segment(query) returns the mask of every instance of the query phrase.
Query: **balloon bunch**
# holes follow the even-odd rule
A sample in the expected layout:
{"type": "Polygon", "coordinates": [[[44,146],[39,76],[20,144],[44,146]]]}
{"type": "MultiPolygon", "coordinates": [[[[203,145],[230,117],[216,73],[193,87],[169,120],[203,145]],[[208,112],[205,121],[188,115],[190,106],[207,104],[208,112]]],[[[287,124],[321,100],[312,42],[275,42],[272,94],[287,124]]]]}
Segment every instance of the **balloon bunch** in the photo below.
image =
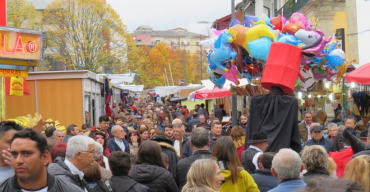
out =
{"type": "Polygon", "coordinates": [[[274,42],[286,43],[301,48],[303,53],[299,77],[296,85],[298,90],[305,92],[310,92],[314,87],[317,81],[324,79],[328,81],[333,81],[332,77],[336,75],[338,70],[346,64],[345,57],[345,53],[340,49],[336,49],[337,41],[332,41],[332,37],[327,38],[322,30],[317,29],[318,19],[313,25],[309,25],[304,14],[300,13],[293,13],[289,21],[280,15],[276,17],[270,18],[264,14],[260,17],[252,16],[244,16],[244,24],[234,18],[228,29],[220,31],[214,30],[215,38],[208,39],[200,42],[207,49],[207,57],[210,65],[207,70],[208,78],[218,87],[221,89],[227,78],[236,85],[240,84],[238,78],[243,77],[248,78],[251,83],[252,78],[258,78],[262,76],[265,63],[268,57],[271,45],[274,42]]]}

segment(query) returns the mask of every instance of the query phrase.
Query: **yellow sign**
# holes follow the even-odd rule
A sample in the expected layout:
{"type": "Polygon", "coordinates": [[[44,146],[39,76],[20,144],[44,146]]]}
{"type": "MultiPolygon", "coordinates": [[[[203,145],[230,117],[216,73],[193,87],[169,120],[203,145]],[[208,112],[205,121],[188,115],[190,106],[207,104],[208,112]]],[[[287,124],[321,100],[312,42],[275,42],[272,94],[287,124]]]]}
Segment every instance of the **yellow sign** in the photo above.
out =
{"type": "Polygon", "coordinates": [[[15,59],[20,60],[37,61],[41,61],[42,43],[42,36],[40,32],[32,30],[20,29],[14,28],[0,27],[0,58],[5,59],[15,59]]]}
{"type": "Polygon", "coordinates": [[[6,69],[0,69],[0,76],[13,77],[21,77],[25,78],[28,77],[28,71],[22,70],[6,69]]]}

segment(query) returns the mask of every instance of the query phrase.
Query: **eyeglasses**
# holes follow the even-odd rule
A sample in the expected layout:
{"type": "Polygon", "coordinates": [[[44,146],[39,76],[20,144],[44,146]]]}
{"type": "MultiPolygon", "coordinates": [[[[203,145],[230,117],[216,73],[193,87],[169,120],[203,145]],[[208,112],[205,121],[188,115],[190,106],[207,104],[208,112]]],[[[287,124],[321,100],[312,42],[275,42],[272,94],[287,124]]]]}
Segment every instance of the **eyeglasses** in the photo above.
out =
{"type": "Polygon", "coordinates": [[[85,153],[96,154],[96,151],[94,150],[90,151],[81,151],[81,153],[85,153]]]}

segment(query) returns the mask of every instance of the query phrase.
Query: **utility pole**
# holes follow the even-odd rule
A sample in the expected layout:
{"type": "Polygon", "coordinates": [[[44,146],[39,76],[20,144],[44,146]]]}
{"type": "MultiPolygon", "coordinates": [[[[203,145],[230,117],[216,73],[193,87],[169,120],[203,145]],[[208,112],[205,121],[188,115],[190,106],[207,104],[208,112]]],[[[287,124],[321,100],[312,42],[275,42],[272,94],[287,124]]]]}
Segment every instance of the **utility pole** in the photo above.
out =
{"type": "MultiPolygon", "coordinates": [[[[232,124],[233,126],[237,126],[238,125],[237,116],[237,99],[236,95],[233,94],[232,97],[232,124]]],[[[231,0],[231,21],[235,19],[235,0],[231,0]]]]}

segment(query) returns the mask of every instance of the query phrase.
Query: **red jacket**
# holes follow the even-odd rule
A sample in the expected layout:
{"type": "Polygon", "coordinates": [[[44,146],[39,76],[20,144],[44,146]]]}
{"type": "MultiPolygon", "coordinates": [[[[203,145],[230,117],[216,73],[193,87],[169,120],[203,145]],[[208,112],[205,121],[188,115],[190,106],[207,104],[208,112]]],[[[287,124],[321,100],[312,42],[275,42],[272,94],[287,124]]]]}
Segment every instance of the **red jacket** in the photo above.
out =
{"type": "Polygon", "coordinates": [[[331,152],[329,153],[329,157],[330,157],[334,160],[337,165],[337,170],[336,170],[338,179],[339,178],[343,178],[344,176],[344,172],[347,164],[351,159],[353,155],[353,152],[351,147],[347,147],[349,148],[344,149],[340,152],[331,152]]]}

